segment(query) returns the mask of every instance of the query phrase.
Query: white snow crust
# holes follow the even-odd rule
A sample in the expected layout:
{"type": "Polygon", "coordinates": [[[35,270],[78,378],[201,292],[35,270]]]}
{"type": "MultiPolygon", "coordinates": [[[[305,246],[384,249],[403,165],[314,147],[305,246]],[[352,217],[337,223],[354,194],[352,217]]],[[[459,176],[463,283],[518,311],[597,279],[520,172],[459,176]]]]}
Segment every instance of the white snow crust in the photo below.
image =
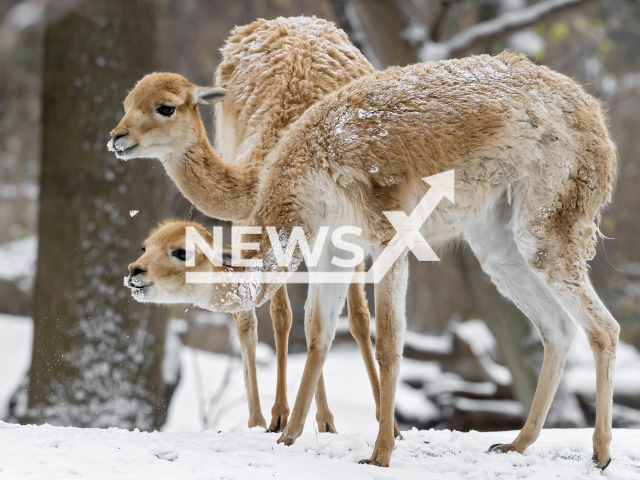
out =
{"type": "MultiPolygon", "coordinates": [[[[291,448],[276,444],[279,434],[267,434],[261,428],[247,429],[248,412],[240,359],[181,347],[182,378],[171,404],[168,421],[161,432],[149,433],[119,429],[85,429],[45,426],[22,426],[0,422],[0,479],[155,479],[323,479],[335,477],[342,479],[525,479],[542,480],[603,479],[638,480],[640,476],[640,430],[614,429],[612,447],[613,463],[603,474],[590,464],[592,429],[545,429],[536,443],[523,454],[485,454],[493,443],[513,441],[518,432],[466,433],[438,430],[403,432],[404,439],[397,442],[389,469],[356,464],[358,460],[371,455],[377,432],[374,404],[364,366],[356,347],[336,346],[331,351],[323,370],[330,408],[334,414],[338,435],[316,433],[315,404],[311,407],[303,434],[291,448]],[[202,432],[196,372],[200,372],[204,399],[208,400],[217,392],[230,362],[233,368],[230,382],[217,407],[209,412],[215,422],[202,432]]],[[[32,323],[28,318],[0,314],[0,407],[5,408],[9,397],[26,373],[30,359],[32,323]]],[[[259,343],[258,380],[263,414],[268,419],[275,395],[275,360],[270,347],[259,343]]],[[[397,406],[400,411],[425,420],[438,413],[434,407],[421,393],[400,382],[397,392],[397,406]]],[[[578,339],[567,366],[570,384],[593,384],[591,361],[586,343],[578,339]]],[[[629,381],[633,368],[637,373],[637,352],[622,343],[619,365],[616,369],[616,389],[632,390],[637,381],[629,381]]],[[[403,359],[400,378],[443,376],[437,363],[403,359]]],[[[288,363],[288,399],[292,408],[304,365],[305,354],[291,354],[288,363]]],[[[470,409],[491,411],[491,403],[467,405],[470,409]]]]}
{"type": "Polygon", "coordinates": [[[7,479],[138,479],[170,480],[209,479],[317,479],[338,478],[347,480],[364,479],[442,480],[467,479],[598,479],[638,479],[640,468],[640,430],[614,430],[612,452],[614,460],[604,474],[591,465],[591,430],[576,429],[544,430],[537,442],[522,455],[516,453],[502,454],[485,454],[491,444],[513,439],[517,432],[464,433],[441,430],[403,432],[404,439],[396,442],[390,469],[358,464],[358,460],[370,456],[376,434],[336,434],[305,432],[291,448],[276,443],[279,433],[265,433],[260,429],[223,433],[208,431],[196,433],[132,432],[121,429],[84,429],[47,426],[24,426],[0,423],[0,479],[7,479]]]}

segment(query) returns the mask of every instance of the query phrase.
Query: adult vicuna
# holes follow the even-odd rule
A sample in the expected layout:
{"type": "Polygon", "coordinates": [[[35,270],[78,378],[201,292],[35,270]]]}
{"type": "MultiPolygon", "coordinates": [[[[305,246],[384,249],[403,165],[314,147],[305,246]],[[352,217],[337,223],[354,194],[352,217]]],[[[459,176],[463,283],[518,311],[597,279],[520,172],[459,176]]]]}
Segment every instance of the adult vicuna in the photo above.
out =
{"type": "MultiPolygon", "coordinates": [[[[246,220],[255,206],[257,186],[266,156],[287,129],[309,106],[353,80],[374,71],[371,65],[351,43],[345,33],[330,22],[316,18],[297,17],[257,21],[234,30],[222,50],[223,58],[216,74],[218,87],[198,88],[179,75],[163,73],[148,75],[139,82],[125,100],[125,115],[113,132],[109,146],[119,158],[154,157],[161,160],[167,172],[182,192],[198,209],[211,216],[241,222],[246,220]],[[215,152],[208,141],[197,106],[216,103],[217,136],[225,162],[215,152]]],[[[289,410],[286,395],[286,358],[292,317],[286,285],[272,297],[271,308],[278,362],[277,393],[269,429],[278,432],[286,426],[289,410]]],[[[260,408],[255,365],[255,347],[257,340],[257,322],[254,310],[234,313],[240,338],[250,412],[249,427],[266,424],[260,408]]],[[[350,293],[350,328],[361,348],[377,405],[379,396],[379,383],[371,346],[368,309],[361,285],[354,284],[350,293]]],[[[316,398],[319,431],[335,431],[332,415],[328,407],[322,376],[319,381],[316,398]]]]}
{"type": "MultiPolygon", "coordinates": [[[[597,388],[596,424],[593,439],[593,460],[601,469],[609,465],[611,433],[612,377],[619,326],[598,297],[589,281],[587,261],[593,256],[601,208],[610,201],[616,173],[616,152],[599,102],[570,79],[507,51],[495,57],[482,56],[389,69],[358,79],[310,108],[270,153],[251,224],[287,231],[298,225],[313,239],[322,226],[354,225],[362,228],[362,240],[378,250],[390,244],[396,232],[383,212],[412,212],[430,189],[422,179],[434,175],[445,184],[455,170],[455,204],[443,199],[419,230],[432,245],[460,237],[465,238],[496,285],[534,322],[546,348],[540,379],[526,424],[513,443],[493,446],[493,450],[522,452],[539,436],[579,323],[586,331],[596,360],[597,388]]],[[[380,426],[374,452],[365,462],[388,466],[394,443],[393,428],[394,397],[405,322],[404,300],[407,283],[406,253],[401,255],[376,287],[377,358],[380,366],[381,390],[380,426]]],[[[344,284],[311,284],[305,321],[309,345],[307,361],[292,416],[279,441],[290,445],[300,435],[348,287],[344,284]]],[[[238,270],[256,281],[246,283],[200,284],[197,296],[208,308],[225,311],[245,310],[264,302],[279,288],[279,284],[259,282],[264,272],[294,271],[302,260],[299,251],[288,265],[282,265],[264,227],[259,251],[254,258],[262,267],[222,267],[223,276],[238,270]]],[[[332,248],[324,250],[316,270],[340,271],[332,262],[332,248]]],[[[154,301],[153,287],[139,300],[154,301]]],[[[143,277],[132,277],[147,286],[143,277]]]]}

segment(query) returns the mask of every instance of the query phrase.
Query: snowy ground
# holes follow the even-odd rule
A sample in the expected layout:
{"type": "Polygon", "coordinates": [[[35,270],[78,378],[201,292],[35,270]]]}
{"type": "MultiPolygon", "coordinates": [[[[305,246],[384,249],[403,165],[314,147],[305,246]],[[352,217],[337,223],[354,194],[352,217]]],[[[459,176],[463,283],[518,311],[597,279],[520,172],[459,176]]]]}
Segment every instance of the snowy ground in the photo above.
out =
{"type": "Polygon", "coordinates": [[[229,433],[210,431],[195,433],[145,433],[114,429],[106,430],[0,424],[0,479],[45,479],[50,480],[76,478],[97,479],[236,479],[361,479],[423,479],[435,480],[503,478],[508,479],[636,479],[640,478],[640,430],[615,430],[612,448],[614,460],[609,468],[602,474],[590,464],[590,430],[545,430],[538,442],[524,454],[485,454],[487,447],[493,443],[513,438],[515,432],[487,433],[464,433],[445,431],[412,431],[404,433],[404,440],[398,441],[388,469],[357,464],[358,460],[370,455],[376,434],[317,434],[307,431],[291,448],[276,444],[277,434],[268,434],[258,430],[229,433]]]}
{"type": "MultiPolygon", "coordinates": [[[[248,412],[240,359],[181,347],[182,379],[174,396],[163,432],[145,433],[113,429],[107,430],[25,426],[0,423],[0,479],[126,478],[183,479],[325,478],[339,471],[340,478],[419,479],[480,479],[497,477],[511,479],[585,479],[589,478],[640,479],[640,430],[615,430],[612,449],[614,461],[604,475],[590,466],[592,430],[544,430],[540,439],[526,454],[490,455],[485,453],[489,445],[514,439],[516,432],[466,433],[443,431],[412,431],[404,433],[405,439],[398,442],[389,469],[358,465],[357,461],[371,454],[377,430],[374,404],[365,370],[357,348],[338,345],[332,349],[324,369],[329,404],[334,414],[338,435],[316,433],[315,408],[312,404],[303,435],[292,448],[276,445],[277,435],[247,429],[248,412]]],[[[9,396],[21,381],[29,365],[32,330],[31,319],[0,314],[0,410],[4,409],[9,396]]],[[[258,355],[258,379],[263,413],[268,422],[275,395],[275,357],[270,348],[260,343],[258,355]]],[[[570,383],[588,391],[596,386],[588,346],[581,341],[577,343],[571,355],[573,366],[566,374],[570,383]]],[[[419,390],[415,390],[400,382],[397,395],[398,405],[426,418],[434,414],[434,407],[419,390]]],[[[617,388],[637,385],[638,352],[622,346],[616,371],[617,388]]],[[[305,354],[289,356],[288,371],[288,398],[292,406],[304,365],[305,354]]],[[[433,377],[441,374],[438,364],[404,359],[400,375],[433,377]]]]}

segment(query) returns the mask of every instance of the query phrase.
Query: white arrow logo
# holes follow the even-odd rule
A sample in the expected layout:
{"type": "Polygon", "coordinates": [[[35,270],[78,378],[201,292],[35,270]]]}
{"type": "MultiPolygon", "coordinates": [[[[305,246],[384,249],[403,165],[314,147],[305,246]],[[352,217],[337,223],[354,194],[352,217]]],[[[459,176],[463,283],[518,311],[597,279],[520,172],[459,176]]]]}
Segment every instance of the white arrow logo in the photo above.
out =
{"type": "Polygon", "coordinates": [[[372,280],[375,284],[380,281],[403,252],[407,246],[420,261],[438,261],[440,260],[419,231],[424,223],[444,197],[454,203],[454,169],[442,173],[422,178],[431,188],[408,217],[403,211],[387,211],[383,212],[397,232],[393,238],[372,266],[367,276],[374,275],[372,280]]]}

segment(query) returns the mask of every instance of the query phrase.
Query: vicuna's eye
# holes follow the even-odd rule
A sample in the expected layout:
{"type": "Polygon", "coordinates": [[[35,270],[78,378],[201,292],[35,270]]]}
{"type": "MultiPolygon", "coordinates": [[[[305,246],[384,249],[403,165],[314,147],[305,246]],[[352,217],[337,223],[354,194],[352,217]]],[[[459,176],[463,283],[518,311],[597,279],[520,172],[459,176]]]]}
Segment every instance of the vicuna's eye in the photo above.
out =
{"type": "Polygon", "coordinates": [[[180,260],[181,261],[186,261],[186,251],[183,249],[177,249],[172,252],[172,256],[180,260]]]}
{"type": "Polygon", "coordinates": [[[141,249],[141,250],[143,253],[146,252],[146,248],[143,246],[141,249]]]}
{"type": "Polygon", "coordinates": [[[175,107],[170,105],[162,105],[156,109],[156,112],[163,116],[168,117],[169,117],[174,113],[175,109],[175,107]]]}

